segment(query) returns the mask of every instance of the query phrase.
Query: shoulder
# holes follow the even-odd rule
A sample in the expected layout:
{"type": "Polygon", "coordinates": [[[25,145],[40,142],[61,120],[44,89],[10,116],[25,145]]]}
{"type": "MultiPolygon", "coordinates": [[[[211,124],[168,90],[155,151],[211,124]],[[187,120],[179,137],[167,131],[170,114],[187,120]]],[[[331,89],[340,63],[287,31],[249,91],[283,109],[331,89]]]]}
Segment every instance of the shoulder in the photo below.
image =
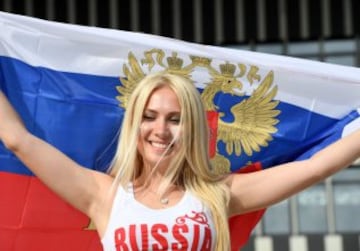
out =
{"type": "Polygon", "coordinates": [[[111,210],[116,193],[117,189],[114,185],[114,178],[108,174],[94,171],[93,175],[97,188],[95,189],[94,200],[89,211],[89,216],[94,222],[99,233],[103,233],[103,232],[106,227],[111,210]]]}

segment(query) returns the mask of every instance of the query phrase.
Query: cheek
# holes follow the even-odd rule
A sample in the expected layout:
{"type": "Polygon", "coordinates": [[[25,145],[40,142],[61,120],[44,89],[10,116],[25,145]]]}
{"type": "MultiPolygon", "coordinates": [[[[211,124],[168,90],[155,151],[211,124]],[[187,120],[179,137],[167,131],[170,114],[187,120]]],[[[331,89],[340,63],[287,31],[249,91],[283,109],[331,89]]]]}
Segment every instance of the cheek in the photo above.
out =
{"type": "Polygon", "coordinates": [[[172,137],[173,138],[174,138],[178,137],[179,131],[179,126],[174,126],[176,125],[172,126],[171,125],[170,130],[172,137]]]}
{"type": "Polygon", "coordinates": [[[143,123],[145,122],[141,123],[140,127],[139,128],[139,137],[140,141],[142,139],[149,133],[150,129],[150,125],[147,123],[143,123]]]}
{"type": "Polygon", "coordinates": [[[172,138],[172,140],[173,140],[175,144],[180,142],[180,141],[182,137],[182,131],[179,125],[175,125],[171,127],[170,130],[172,138]]]}

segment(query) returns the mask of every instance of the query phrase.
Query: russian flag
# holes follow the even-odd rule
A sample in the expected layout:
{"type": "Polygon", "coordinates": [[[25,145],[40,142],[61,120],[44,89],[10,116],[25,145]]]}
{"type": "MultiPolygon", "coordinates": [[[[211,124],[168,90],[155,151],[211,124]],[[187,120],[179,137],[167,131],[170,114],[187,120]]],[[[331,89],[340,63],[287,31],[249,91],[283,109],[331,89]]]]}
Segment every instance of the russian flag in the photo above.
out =
{"type": "MultiPolygon", "coordinates": [[[[243,172],[252,169],[258,170],[289,161],[306,158],[351,130],[360,126],[360,69],[280,56],[202,45],[146,34],[57,23],[23,16],[0,12],[0,88],[15,106],[30,131],[53,145],[82,165],[106,173],[115,150],[118,135],[126,105],[126,99],[136,82],[147,74],[156,71],[169,71],[190,77],[199,90],[208,111],[209,125],[211,129],[211,147],[210,151],[215,169],[220,172],[243,172]]],[[[23,250],[54,250],[99,251],[101,247],[96,231],[92,227],[89,218],[77,211],[50,191],[10,152],[0,142],[0,250],[18,251],[23,250]]],[[[263,211],[237,217],[230,221],[233,250],[238,250],[246,241],[252,229],[263,214],[263,211]]]]}

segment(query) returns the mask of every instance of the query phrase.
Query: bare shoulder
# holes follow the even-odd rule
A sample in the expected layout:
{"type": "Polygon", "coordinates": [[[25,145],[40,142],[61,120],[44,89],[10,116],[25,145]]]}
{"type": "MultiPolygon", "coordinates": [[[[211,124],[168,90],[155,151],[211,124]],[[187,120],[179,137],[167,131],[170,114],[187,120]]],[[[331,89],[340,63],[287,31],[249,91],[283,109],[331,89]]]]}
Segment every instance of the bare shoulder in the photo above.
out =
{"type": "Polygon", "coordinates": [[[109,191],[113,183],[114,179],[113,177],[106,173],[101,172],[99,171],[91,170],[92,174],[93,177],[98,188],[99,196],[100,198],[109,191]]]}
{"type": "Polygon", "coordinates": [[[115,179],[111,176],[109,174],[93,170],[90,170],[90,174],[92,177],[94,187],[95,186],[92,190],[94,196],[93,198],[95,207],[96,206],[103,205],[104,203],[110,195],[112,188],[114,180],[115,179]]]}
{"type": "Polygon", "coordinates": [[[111,210],[116,189],[114,189],[114,178],[108,174],[92,170],[91,171],[92,175],[96,185],[96,189],[94,189],[94,196],[93,202],[89,210],[88,214],[95,224],[98,233],[102,236],[106,228],[111,210]]]}

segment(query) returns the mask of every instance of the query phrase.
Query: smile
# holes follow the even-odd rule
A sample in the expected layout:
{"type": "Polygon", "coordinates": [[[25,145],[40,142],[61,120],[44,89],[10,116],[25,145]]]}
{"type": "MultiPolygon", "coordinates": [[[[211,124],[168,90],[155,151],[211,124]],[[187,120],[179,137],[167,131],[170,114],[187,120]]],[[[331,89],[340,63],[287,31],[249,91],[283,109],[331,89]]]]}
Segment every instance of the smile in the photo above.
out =
{"type": "Polygon", "coordinates": [[[169,145],[170,144],[156,142],[152,141],[150,141],[150,144],[155,147],[161,149],[166,149],[169,145]]]}

